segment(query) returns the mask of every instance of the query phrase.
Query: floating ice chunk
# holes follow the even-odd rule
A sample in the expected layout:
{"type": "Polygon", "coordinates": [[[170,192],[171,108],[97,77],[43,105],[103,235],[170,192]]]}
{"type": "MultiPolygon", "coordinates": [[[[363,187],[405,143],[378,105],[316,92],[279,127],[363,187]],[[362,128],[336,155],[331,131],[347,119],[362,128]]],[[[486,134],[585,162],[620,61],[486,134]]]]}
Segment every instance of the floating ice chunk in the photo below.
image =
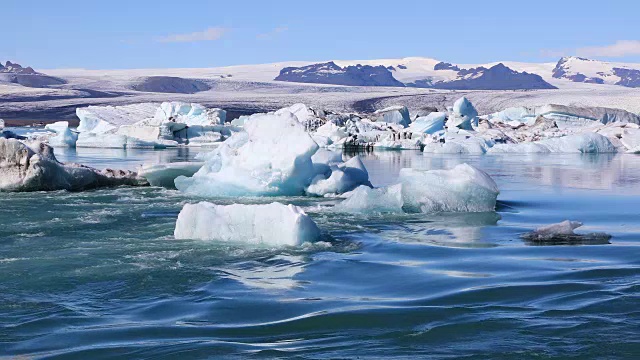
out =
{"type": "Polygon", "coordinates": [[[446,118],[446,113],[442,112],[433,112],[426,116],[419,117],[412,122],[408,129],[410,131],[414,133],[421,134],[432,134],[439,131],[444,130],[444,126],[446,118]]]}
{"type": "Polygon", "coordinates": [[[179,102],[163,102],[157,110],[154,116],[155,119],[162,121],[170,121],[184,124],[188,126],[200,126],[223,125],[226,121],[226,111],[216,108],[209,109],[200,104],[179,102]]]}
{"type": "Polygon", "coordinates": [[[2,119],[0,119],[0,130],[4,129],[5,125],[5,121],[2,119]]]}
{"type": "Polygon", "coordinates": [[[430,153],[440,153],[471,154],[478,155],[486,153],[494,144],[493,141],[485,139],[474,132],[469,132],[461,130],[457,133],[448,130],[441,139],[445,142],[434,142],[425,144],[423,151],[425,154],[430,153]]]}
{"type": "Polygon", "coordinates": [[[230,124],[236,126],[244,126],[245,121],[251,117],[248,115],[241,115],[241,116],[233,120],[232,120],[230,124]]]}
{"type": "Polygon", "coordinates": [[[548,152],[555,153],[615,153],[616,149],[609,139],[597,133],[586,133],[547,139],[531,143],[508,144],[498,144],[492,147],[488,152],[491,153],[529,153],[533,152],[540,153],[544,153],[548,152]]]}
{"type": "Polygon", "coordinates": [[[408,212],[421,212],[425,213],[440,212],[481,212],[494,211],[499,191],[496,184],[488,174],[468,164],[461,164],[449,170],[431,170],[427,171],[405,168],[400,171],[399,181],[402,185],[402,192],[404,204],[403,209],[408,212]]]}
{"type": "Polygon", "coordinates": [[[347,132],[343,128],[338,126],[331,122],[327,122],[316,130],[315,135],[324,137],[330,140],[327,145],[329,145],[338,141],[348,136],[347,132]]]}
{"type": "Polygon", "coordinates": [[[620,140],[626,149],[629,150],[640,147],[640,129],[628,128],[630,129],[623,129],[620,140]]]}
{"type": "Polygon", "coordinates": [[[348,197],[343,201],[335,206],[334,210],[339,212],[358,213],[399,213],[403,212],[402,184],[397,184],[391,186],[379,188],[371,188],[367,186],[360,186],[347,194],[344,194],[348,197]]]}
{"type": "Polygon", "coordinates": [[[125,185],[139,186],[148,184],[145,180],[138,177],[136,173],[126,171],[108,170],[101,171],[85,166],[77,164],[63,164],[57,161],[53,152],[53,148],[43,143],[36,143],[28,145],[17,140],[0,138],[0,191],[42,191],[63,190],[78,191],[102,187],[125,185]]]}
{"type": "Polygon", "coordinates": [[[487,151],[489,153],[493,154],[508,153],[547,153],[551,152],[549,148],[541,144],[536,143],[532,142],[524,142],[526,143],[510,144],[497,144],[487,151]]]}
{"type": "Polygon", "coordinates": [[[380,141],[374,143],[373,147],[380,149],[395,150],[411,150],[420,149],[422,144],[421,138],[417,136],[412,139],[405,138],[407,139],[400,138],[393,140],[394,134],[389,134],[380,141]]]}
{"type": "Polygon", "coordinates": [[[329,194],[340,194],[352,190],[361,185],[371,186],[369,179],[368,173],[364,165],[358,156],[357,156],[344,163],[336,166],[331,167],[331,173],[328,178],[323,174],[316,176],[309,187],[307,188],[306,192],[313,195],[322,196],[329,194]]]}
{"type": "Polygon", "coordinates": [[[56,135],[49,138],[48,141],[49,145],[55,147],[75,147],[78,137],[77,133],[71,131],[68,125],[68,121],[60,121],[45,126],[45,129],[52,131],[56,133],[56,135]]]}
{"type": "Polygon", "coordinates": [[[382,122],[401,125],[403,127],[408,127],[411,121],[408,109],[404,106],[393,106],[387,108],[375,111],[374,118],[376,122],[382,122]]]}
{"type": "Polygon", "coordinates": [[[85,133],[80,133],[76,142],[76,147],[93,148],[113,148],[122,149],[129,148],[127,149],[154,148],[159,145],[154,142],[145,141],[140,139],[114,133],[99,133],[87,132],[85,133]]]}
{"type": "Polygon", "coordinates": [[[314,174],[324,174],[328,176],[330,175],[332,165],[337,165],[343,162],[342,157],[342,153],[321,148],[311,158],[314,169],[314,174]]]}
{"type": "Polygon", "coordinates": [[[468,130],[472,130],[474,126],[478,126],[478,113],[470,101],[466,97],[462,97],[454,102],[453,106],[449,112],[447,124],[447,129],[453,129],[458,128],[468,130]]]}
{"type": "Polygon", "coordinates": [[[275,203],[260,205],[245,205],[241,204],[223,205],[217,205],[206,202],[201,202],[197,204],[186,204],[183,208],[178,217],[174,233],[175,239],[187,239],[214,240],[228,242],[239,242],[257,245],[282,246],[294,246],[307,242],[312,242],[318,240],[321,234],[319,229],[313,220],[298,206],[275,203]]]}
{"type": "Polygon", "coordinates": [[[315,175],[311,157],[318,150],[318,146],[290,112],[285,112],[281,115],[265,114],[252,116],[245,124],[246,135],[237,137],[233,136],[207,157],[207,163],[192,178],[178,177],[175,182],[178,189],[185,192],[205,196],[289,195],[302,195],[315,175]]]}
{"type": "Polygon", "coordinates": [[[582,222],[566,220],[562,222],[541,227],[530,233],[522,235],[522,238],[531,243],[541,245],[548,244],[552,245],[571,244],[605,244],[609,243],[610,235],[603,233],[575,234],[574,230],[582,226],[582,222]]]}
{"type": "Polygon", "coordinates": [[[86,132],[101,133],[116,129],[121,125],[130,125],[136,122],[153,117],[158,107],[158,103],[141,103],[132,105],[118,106],[92,106],[76,109],[76,116],[80,119],[80,123],[77,129],[80,132],[86,132]]]}
{"type": "Polygon", "coordinates": [[[177,163],[155,164],[142,166],[138,172],[138,175],[146,179],[153,186],[158,186],[171,189],[175,189],[175,185],[174,180],[180,176],[193,176],[204,164],[200,162],[175,162],[177,163]]]}
{"type": "Polygon", "coordinates": [[[282,108],[275,112],[276,115],[282,115],[288,112],[292,113],[300,123],[306,123],[315,117],[315,114],[313,110],[302,103],[298,103],[288,107],[282,108]]]}

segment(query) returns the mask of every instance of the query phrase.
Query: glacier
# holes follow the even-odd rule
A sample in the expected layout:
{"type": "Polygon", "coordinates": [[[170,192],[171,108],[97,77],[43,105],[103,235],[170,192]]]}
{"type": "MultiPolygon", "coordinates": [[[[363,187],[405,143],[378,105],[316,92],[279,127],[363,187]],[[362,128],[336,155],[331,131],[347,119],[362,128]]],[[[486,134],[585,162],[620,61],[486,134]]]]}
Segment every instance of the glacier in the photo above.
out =
{"type": "Polygon", "coordinates": [[[306,242],[313,242],[319,240],[321,236],[321,232],[314,221],[299,207],[275,202],[270,204],[250,205],[239,204],[225,205],[217,205],[207,202],[201,202],[196,204],[185,204],[178,216],[174,233],[175,239],[186,239],[209,240],[267,246],[296,246],[306,242]]]}

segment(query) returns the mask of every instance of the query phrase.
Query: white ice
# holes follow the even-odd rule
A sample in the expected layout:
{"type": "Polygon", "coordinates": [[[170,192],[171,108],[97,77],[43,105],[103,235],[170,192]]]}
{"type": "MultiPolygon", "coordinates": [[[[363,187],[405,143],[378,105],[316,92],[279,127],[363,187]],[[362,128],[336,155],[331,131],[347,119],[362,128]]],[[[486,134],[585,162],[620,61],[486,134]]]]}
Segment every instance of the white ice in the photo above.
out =
{"type": "Polygon", "coordinates": [[[334,207],[336,211],[361,213],[370,211],[379,212],[398,212],[403,211],[413,213],[457,212],[489,212],[495,210],[497,196],[499,191],[495,183],[488,174],[468,164],[461,164],[449,170],[419,170],[407,168],[400,170],[399,183],[386,187],[368,190],[362,186],[344,196],[348,198],[334,207]]]}
{"type": "Polygon", "coordinates": [[[204,164],[200,162],[174,162],[176,163],[152,164],[143,165],[138,171],[139,176],[143,177],[153,186],[158,186],[171,189],[175,189],[175,185],[174,180],[180,176],[193,176],[204,164]]]}
{"type": "Polygon", "coordinates": [[[499,192],[497,185],[488,174],[468,164],[460,164],[449,170],[421,170],[406,168],[400,171],[399,181],[402,185],[402,191],[405,211],[429,213],[436,212],[486,212],[495,210],[497,196],[499,192]]]}
{"type": "Polygon", "coordinates": [[[404,106],[393,106],[384,109],[378,110],[374,112],[373,117],[376,122],[382,122],[401,125],[401,126],[406,128],[411,122],[411,121],[408,109],[404,106]]]}
{"type": "Polygon", "coordinates": [[[60,121],[45,126],[45,129],[54,132],[56,136],[51,136],[48,140],[49,145],[56,147],[62,147],[64,148],[75,147],[78,138],[78,134],[72,131],[69,127],[68,121],[60,121]]]}
{"type": "Polygon", "coordinates": [[[497,144],[488,150],[489,153],[614,153],[617,151],[615,147],[607,137],[596,133],[585,133],[541,140],[532,143],[504,144],[497,144]]]}
{"type": "Polygon", "coordinates": [[[453,107],[449,109],[448,113],[447,128],[452,130],[456,128],[467,130],[472,130],[473,126],[477,126],[478,122],[478,112],[469,100],[465,97],[462,97],[454,102],[453,107]]]}
{"type": "Polygon", "coordinates": [[[262,205],[245,205],[241,204],[223,205],[217,205],[206,202],[201,202],[197,204],[185,204],[177,219],[174,235],[176,239],[192,239],[244,243],[255,245],[280,246],[294,246],[307,242],[312,242],[318,240],[321,234],[319,229],[313,220],[299,207],[292,205],[284,205],[276,202],[262,205]]]}
{"type": "Polygon", "coordinates": [[[334,206],[334,210],[339,212],[358,213],[399,213],[403,212],[402,184],[395,185],[379,188],[371,188],[367,186],[360,186],[354,190],[344,195],[348,198],[334,206]]]}
{"type": "Polygon", "coordinates": [[[175,182],[178,189],[188,193],[207,196],[302,195],[315,175],[311,157],[318,150],[318,146],[308,134],[295,116],[289,112],[284,112],[280,115],[270,114],[253,115],[244,125],[245,133],[231,138],[207,156],[206,164],[192,177],[178,177],[175,182]]]}
{"type": "Polygon", "coordinates": [[[370,186],[369,177],[367,170],[358,155],[346,162],[338,165],[334,165],[330,167],[331,174],[327,177],[325,174],[320,174],[315,177],[306,191],[308,194],[320,196],[331,194],[341,194],[352,190],[361,185],[370,186]]]}
{"type": "Polygon", "coordinates": [[[446,113],[442,112],[433,112],[428,115],[416,118],[409,126],[408,130],[414,133],[421,134],[432,134],[439,131],[444,130],[444,126],[446,118],[446,113]]]}

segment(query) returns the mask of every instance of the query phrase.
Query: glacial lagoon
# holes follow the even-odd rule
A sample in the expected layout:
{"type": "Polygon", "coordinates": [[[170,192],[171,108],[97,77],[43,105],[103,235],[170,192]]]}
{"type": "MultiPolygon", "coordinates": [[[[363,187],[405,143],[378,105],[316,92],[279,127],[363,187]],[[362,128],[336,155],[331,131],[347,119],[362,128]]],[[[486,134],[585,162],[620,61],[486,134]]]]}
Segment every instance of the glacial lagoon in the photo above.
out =
{"type": "MultiPolygon", "coordinates": [[[[168,189],[123,187],[75,193],[70,192],[0,193],[3,210],[0,220],[0,340],[4,355],[55,358],[148,357],[181,359],[224,356],[231,358],[366,358],[465,357],[469,358],[630,357],[638,354],[640,259],[640,156],[629,154],[426,155],[418,151],[377,151],[360,154],[374,186],[393,184],[401,168],[446,169],[465,162],[486,171],[501,188],[496,212],[448,214],[337,214],[329,210],[339,199],[300,197],[207,199],[218,204],[281,202],[301,206],[324,232],[322,242],[278,249],[172,238],[176,219],[182,206],[202,199],[168,189]],[[585,223],[577,232],[603,232],[611,235],[610,243],[542,246],[525,242],[520,236],[538,227],[567,219],[585,223]]],[[[55,150],[58,160],[78,162],[99,168],[111,167],[134,170],[143,163],[193,161],[199,149],[133,150],[83,149],[55,150]]]]}

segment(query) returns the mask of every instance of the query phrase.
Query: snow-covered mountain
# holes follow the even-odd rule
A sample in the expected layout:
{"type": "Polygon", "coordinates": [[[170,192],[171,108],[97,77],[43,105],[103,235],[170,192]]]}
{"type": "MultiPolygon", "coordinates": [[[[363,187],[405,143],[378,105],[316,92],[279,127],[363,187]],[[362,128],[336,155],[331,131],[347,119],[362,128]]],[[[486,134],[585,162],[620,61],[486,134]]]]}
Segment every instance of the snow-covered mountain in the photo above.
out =
{"type": "Polygon", "coordinates": [[[298,67],[287,67],[281,70],[280,73],[274,80],[304,83],[329,84],[355,86],[404,86],[404,84],[393,77],[392,68],[387,68],[381,65],[376,66],[364,65],[359,64],[342,67],[332,62],[321,63],[298,67]]]}
{"type": "Polygon", "coordinates": [[[613,63],[577,57],[562,57],[553,70],[552,77],[559,79],[565,79],[575,82],[617,85],[628,87],[640,87],[640,64],[625,64],[613,63]]]}
{"type": "Polygon", "coordinates": [[[509,90],[532,89],[556,89],[556,87],[548,83],[539,75],[516,71],[506,66],[502,63],[497,64],[488,68],[484,67],[480,67],[467,69],[461,69],[455,65],[440,62],[440,66],[436,65],[435,70],[448,70],[457,71],[457,78],[446,81],[433,82],[429,79],[414,82],[412,86],[441,89],[458,90],[509,90]]]}

